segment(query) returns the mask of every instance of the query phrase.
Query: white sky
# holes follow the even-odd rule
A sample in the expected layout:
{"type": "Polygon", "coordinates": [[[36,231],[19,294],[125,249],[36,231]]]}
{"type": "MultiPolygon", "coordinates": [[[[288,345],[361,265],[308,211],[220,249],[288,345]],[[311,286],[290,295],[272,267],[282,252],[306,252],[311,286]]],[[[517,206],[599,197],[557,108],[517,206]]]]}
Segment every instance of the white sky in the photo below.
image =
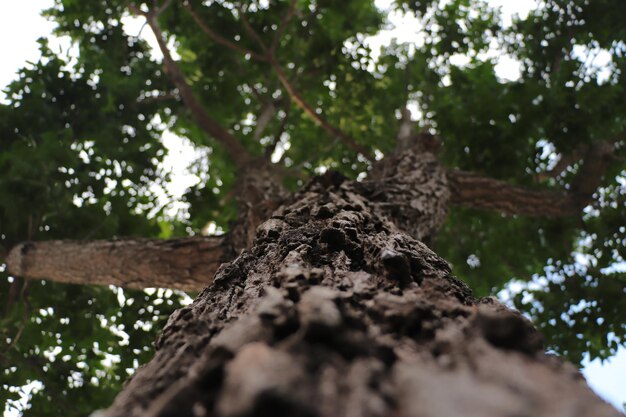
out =
{"type": "MultiPolygon", "coordinates": [[[[36,61],[39,56],[36,40],[39,37],[48,35],[53,27],[51,23],[40,17],[39,12],[53,4],[52,0],[24,0],[13,2],[9,5],[5,3],[5,7],[0,16],[0,51],[0,89],[16,78],[16,71],[25,64],[27,60],[36,61]]],[[[615,405],[619,410],[623,410],[622,404],[626,402],[626,349],[621,347],[617,355],[602,365],[599,360],[590,363],[586,362],[583,372],[592,388],[608,401],[615,405]]],[[[489,0],[492,5],[502,6],[504,14],[505,22],[510,21],[510,16],[515,13],[525,16],[533,7],[534,0],[489,0]]],[[[415,26],[408,22],[400,22],[396,17],[393,22],[398,22],[400,27],[397,31],[387,32],[380,37],[380,44],[387,42],[395,36],[403,40],[409,40],[415,36],[415,26]]],[[[517,64],[513,61],[508,60],[501,63],[498,69],[500,75],[506,78],[513,78],[517,70],[517,64]]],[[[184,155],[180,150],[173,153],[170,157],[171,164],[176,165],[176,161],[182,159],[188,160],[189,155],[184,155]]],[[[382,7],[389,4],[390,0],[377,0],[377,4],[382,7]]],[[[4,94],[0,94],[0,101],[4,100],[4,94]]],[[[10,416],[5,411],[4,416],[10,416]]]]}

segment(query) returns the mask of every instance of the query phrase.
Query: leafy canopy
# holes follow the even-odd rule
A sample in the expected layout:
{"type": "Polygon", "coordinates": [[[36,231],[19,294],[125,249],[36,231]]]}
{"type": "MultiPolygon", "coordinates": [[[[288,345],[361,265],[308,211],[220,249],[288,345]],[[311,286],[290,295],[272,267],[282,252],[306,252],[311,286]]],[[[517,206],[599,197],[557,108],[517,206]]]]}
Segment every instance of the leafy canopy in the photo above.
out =
{"type": "MultiPolygon", "coordinates": [[[[293,172],[288,185],[295,189],[314,173],[330,167],[356,179],[369,165],[343,142],[319,127],[291,100],[270,64],[253,59],[259,45],[245,25],[249,25],[267,46],[276,43],[276,56],[291,83],[318,114],[367,148],[385,154],[393,149],[401,111],[408,104],[413,110],[415,129],[437,134],[444,140],[440,158],[445,165],[529,187],[559,190],[570,188],[581,163],[575,160],[560,175],[550,175],[555,164],[585,145],[602,140],[613,141],[623,154],[626,120],[625,79],[626,3],[621,0],[539,0],[529,15],[504,26],[499,13],[480,0],[396,1],[385,11],[366,0],[297,0],[292,21],[282,25],[291,1],[279,0],[239,2],[213,1],[170,2],[158,20],[194,93],[208,114],[235,136],[252,155],[272,154],[272,160],[293,172]],[[379,52],[371,46],[370,36],[387,27],[390,13],[402,13],[417,19],[415,42],[393,41],[379,52]],[[505,52],[520,65],[520,75],[512,80],[498,76],[498,55],[505,52]],[[211,30],[240,49],[211,40],[197,24],[194,14],[211,30]]],[[[231,191],[238,172],[224,148],[197,125],[153,49],[129,27],[129,2],[117,0],[58,0],[46,14],[58,25],[56,34],[69,36],[79,53],[75,58],[49,49],[46,39],[40,40],[41,60],[26,65],[6,91],[7,99],[0,107],[0,242],[5,249],[26,240],[111,238],[117,236],[171,237],[198,233],[209,223],[226,231],[237,210],[231,191]],[[182,193],[183,208],[172,216],[175,196],[168,190],[163,131],[172,131],[197,149],[197,159],[188,169],[198,177],[197,183],[182,193]]],[[[626,323],[624,256],[626,174],[624,164],[614,164],[581,219],[529,219],[454,207],[434,249],[452,263],[456,275],[468,282],[480,296],[508,289],[517,307],[531,315],[547,337],[549,348],[578,362],[584,353],[606,359],[624,342],[626,323]]],[[[83,415],[108,404],[126,376],[152,355],[152,341],[167,316],[188,296],[164,290],[146,292],[22,281],[1,272],[0,298],[6,301],[0,325],[1,400],[16,401],[21,387],[38,380],[25,415],[83,415]]],[[[136,5],[141,11],[156,7],[150,2],[136,5]]]]}

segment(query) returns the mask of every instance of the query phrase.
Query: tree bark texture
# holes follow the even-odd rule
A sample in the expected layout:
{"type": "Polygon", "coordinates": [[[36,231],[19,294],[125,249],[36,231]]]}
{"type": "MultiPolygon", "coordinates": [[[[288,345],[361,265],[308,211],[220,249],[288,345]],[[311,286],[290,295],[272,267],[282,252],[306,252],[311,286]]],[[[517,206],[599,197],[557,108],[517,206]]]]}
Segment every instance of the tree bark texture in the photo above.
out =
{"type": "Polygon", "coordinates": [[[445,175],[422,181],[423,189],[414,194],[415,202],[394,210],[396,193],[401,193],[412,171],[432,172],[432,157],[398,160],[380,178],[361,183],[344,181],[341,176],[330,174],[316,180],[259,226],[253,246],[232,261],[221,266],[213,282],[191,305],[173,313],[157,342],[154,359],[137,371],[109,409],[96,414],[107,417],[128,416],[156,417],[175,416],[341,416],[500,417],[620,416],[618,412],[594,395],[574,367],[543,353],[541,336],[524,317],[491,299],[474,299],[469,288],[451,275],[449,264],[397,225],[401,224],[426,237],[445,213],[439,200],[446,197],[445,175]],[[411,225],[408,220],[412,217],[429,226],[411,225]]]}

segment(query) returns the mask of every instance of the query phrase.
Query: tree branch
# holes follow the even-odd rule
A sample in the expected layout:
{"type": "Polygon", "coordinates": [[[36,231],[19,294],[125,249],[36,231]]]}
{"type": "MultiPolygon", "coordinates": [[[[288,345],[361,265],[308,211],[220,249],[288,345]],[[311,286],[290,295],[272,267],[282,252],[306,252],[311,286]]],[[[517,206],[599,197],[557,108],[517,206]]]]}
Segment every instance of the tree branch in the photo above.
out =
{"type": "Polygon", "coordinates": [[[353,137],[334,126],[318,113],[306,102],[302,96],[288,79],[276,58],[275,49],[278,43],[280,36],[284,31],[289,22],[295,13],[295,2],[292,1],[286,14],[283,18],[272,43],[272,47],[269,49],[265,43],[254,29],[248,20],[245,14],[245,9],[239,6],[237,9],[244,28],[249,35],[259,46],[264,54],[258,54],[246,49],[242,51],[240,47],[225,39],[210,29],[199,19],[197,15],[194,19],[201,29],[213,40],[241,53],[251,54],[251,56],[263,62],[268,62],[272,68],[293,102],[299,107],[319,126],[327,132],[370,161],[376,160],[369,149],[357,143],[353,137]]]}
{"type": "Polygon", "coordinates": [[[494,211],[504,214],[513,215],[557,217],[575,214],[576,212],[571,200],[567,194],[548,191],[533,190],[528,188],[512,185],[504,181],[483,177],[470,172],[455,170],[447,173],[452,196],[451,203],[462,206],[494,211]]]}
{"type": "MultiPolygon", "coordinates": [[[[270,146],[265,149],[265,159],[270,160],[277,147],[281,137],[284,132],[285,132],[290,111],[290,101],[287,101],[286,106],[284,110],[285,114],[281,121],[278,131],[275,134],[272,142],[270,146]]],[[[281,162],[286,154],[285,151],[281,157],[279,162],[281,162]]]]}
{"type": "Polygon", "coordinates": [[[166,101],[177,101],[180,99],[179,95],[174,92],[169,92],[167,93],[159,94],[155,95],[151,95],[140,97],[137,101],[141,103],[161,102],[166,101]]]}
{"type": "Polygon", "coordinates": [[[267,55],[260,54],[254,51],[241,46],[225,38],[214,31],[207,25],[203,21],[192,8],[190,2],[185,2],[184,5],[191,17],[202,31],[211,39],[218,44],[225,46],[232,50],[245,55],[249,55],[254,59],[258,61],[267,62],[269,61],[267,55]]]}
{"type": "Polygon", "coordinates": [[[159,48],[164,56],[163,60],[165,69],[178,89],[184,103],[191,112],[193,117],[202,129],[218,141],[227,151],[232,159],[239,168],[245,168],[253,158],[244,146],[238,141],[236,137],[220,126],[218,122],[208,115],[201,104],[196,98],[191,87],[187,82],[182,71],[173,59],[164,39],[162,31],[156,19],[156,13],[144,13],[135,6],[131,5],[130,9],[135,13],[145,17],[158,42],[159,48]]]}
{"type": "Polygon", "coordinates": [[[272,100],[267,100],[263,105],[260,113],[257,118],[257,121],[255,129],[253,133],[253,137],[254,141],[258,141],[267,127],[270,122],[274,117],[277,113],[277,103],[272,100]]]}
{"type": "Polygon", "coordinates": [[[559,192],[539,190],[534,190],[524,187],[517,186],[495,179],[482,177],[473,173],[458,170],[449,172],[448,177],[452,194],[452,203],[469,207],[497,211],[504,214],[515,215],[554,217],[576,215],[586,206],[592,202],[593,194],[600,185],[609,164],[613,159],[614,151],[614,144],[605,140],[591,144],[585,152],[582,166],[574,179],[568,192],[559,192]]]}
{"type": "Polygon", "coordinates": [[[237,9],[239,13],[239,16],[243,24],[244,28],[249,35],[260,47],[263,52],[268,56],[270,56],[269,50],[257,32],[253,29],[246,16],[246,10],[240,5],[236,5],[237,9]]]}
{"type": "Polygon", "coordinates": [[[275,33],[270,48],[270,54],[274,55],[279,43],[282,36],[294,14],[295,14],[296,8],[295,8],[297,0],[291,0],[289,7],[286,14],[284,15],[282,20],[275,33]]]}
{"type": "Polygon", "coordinates": [[[319,126],[325,130],[331,135],[336,137],[349,147],[370,161],[376,160],[369,149],[357,143],[354,138],[340,129],[334,126],[318,113],[306,102],[302,96],[289,81],[281,67],[276,59],[272,56],[271,64],[277,76],[292,100],[297,105],[319,126]]]}
{"type": "Polygon", "coordinates": [[[136,239],[86,241],[72,241],[68,240],[21,243],[12,249],[7,258],[8,273],[27,279],[48,279],[59,282],[93,285],[113,285],[130,288],[162,287],[190,291],[199,291],[212,282],[213,277],[223,259],[229,252],[224,244],[224,237],[220,236],[196,237],[164,240],[136,239]]]}

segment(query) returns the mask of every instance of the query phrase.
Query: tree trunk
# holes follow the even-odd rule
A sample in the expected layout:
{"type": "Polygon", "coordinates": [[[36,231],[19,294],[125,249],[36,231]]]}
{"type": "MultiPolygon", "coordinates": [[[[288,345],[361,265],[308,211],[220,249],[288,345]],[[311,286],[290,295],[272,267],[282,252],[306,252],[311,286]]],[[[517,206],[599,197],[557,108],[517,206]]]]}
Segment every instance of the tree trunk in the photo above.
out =
{"type": "Polygon", "coordinates": [[[422,416],[426,417],[467,416],[618,416],[618,412],[594,395],[574,367],[542,352],[541,336],[526,319],[490,298],[475,299],[466,285],[452,276],[448,264],[406,231],[426,239],[444,218],[448,187],[446,177],[432,155],[398,159],[376,171],[378,176],[362,183],[345,181],[339,175],[329,174],[312,183],[259,227],[253,246],[231,262],[221,266],[212,285],[204,290],[192,304],[174,313],[157,342],[155,358],[134,375],[104,416],[422,416]],[[411,187],[410,203],[402,207],[399,197],[411,187]]]}

